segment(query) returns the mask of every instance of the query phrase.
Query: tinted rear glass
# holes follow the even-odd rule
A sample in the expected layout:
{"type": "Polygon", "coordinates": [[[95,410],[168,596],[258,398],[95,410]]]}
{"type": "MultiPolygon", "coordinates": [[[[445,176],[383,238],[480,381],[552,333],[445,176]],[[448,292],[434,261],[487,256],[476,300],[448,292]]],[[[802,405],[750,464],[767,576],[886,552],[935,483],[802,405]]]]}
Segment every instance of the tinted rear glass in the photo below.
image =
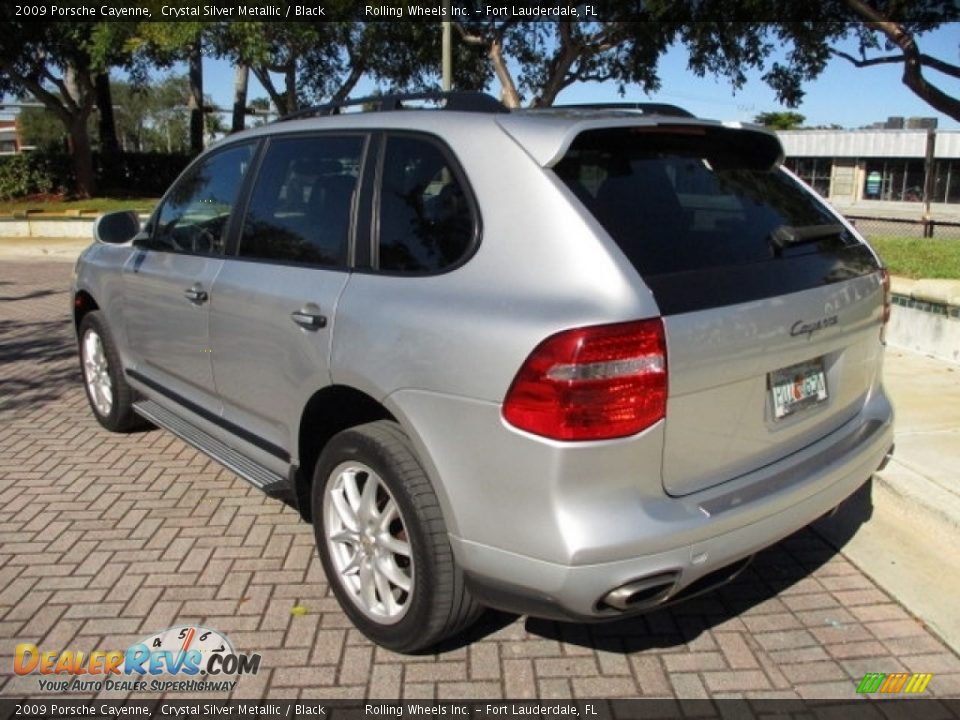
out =
{"type": "Polygon", "coordinates": [[[593,214],[656,293],[663,312],[681,312],[799,290],[876,270],[871,253],[812,195],[778,167],[768,167],[775,155],[750,149],[770,140],[769,135],[723,128],[711,134],[691,127],[671,131],[640,129],[594,130],[580,135],[554,171],[593,214]],[[670,311],[662,306],[679,291],[668,278],[684,284],[692,280],[709,281],[712,286],[726,286],[730,277],[748,278],[747,286],[694,300],[689,292],[683,302],[670,302],[670,311]]]}

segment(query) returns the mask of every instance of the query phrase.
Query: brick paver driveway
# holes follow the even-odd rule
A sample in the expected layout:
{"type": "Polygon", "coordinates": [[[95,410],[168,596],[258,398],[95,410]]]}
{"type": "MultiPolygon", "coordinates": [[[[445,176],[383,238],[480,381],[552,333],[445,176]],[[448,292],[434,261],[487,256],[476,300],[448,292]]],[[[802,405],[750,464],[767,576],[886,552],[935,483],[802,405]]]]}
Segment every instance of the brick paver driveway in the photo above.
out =
{"type": "Polygon", "coordinates": [[[174,625],[200,623],[226,632],[240,651],[262,653],[262,672],[238,682],[236,697],[312,698],[369,696],[399,698],[682,696],[851,697],[864,672],[933,672],[928,694],[960,695],[960,660],[895,601],[809,529],[762,553],[736,583],[708,596],[637,619],[606,625],[570,625],[491,614],[474,630],[434,655],[403,657],[374,647],[352,628],[330,594],[314,550],[311,530],[290,508],[265,496],[167,433],[155,430],[121,437],[101,430],[87,409],[67,317],[69,264],[0,261],[0,692],[8,696],[37,692],[36,676],[16,677],[12,662],[15,643],[31,642],[43,649],[111,650],[125,648],[148,634],[174,625]]]}

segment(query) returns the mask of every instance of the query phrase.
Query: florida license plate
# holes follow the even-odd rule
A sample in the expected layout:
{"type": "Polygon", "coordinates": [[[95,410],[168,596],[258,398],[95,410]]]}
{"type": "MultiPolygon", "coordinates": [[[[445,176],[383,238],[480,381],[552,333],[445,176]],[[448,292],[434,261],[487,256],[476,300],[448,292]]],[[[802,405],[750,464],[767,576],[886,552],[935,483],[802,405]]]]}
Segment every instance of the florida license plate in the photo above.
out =
{"type": "Polygon", "coordinates": [[[825,401],[828,396],[822,357],[814,360],[769,372],[769,384],[772,396],[774,419],[779,420],[801,410],[825,401]]]}

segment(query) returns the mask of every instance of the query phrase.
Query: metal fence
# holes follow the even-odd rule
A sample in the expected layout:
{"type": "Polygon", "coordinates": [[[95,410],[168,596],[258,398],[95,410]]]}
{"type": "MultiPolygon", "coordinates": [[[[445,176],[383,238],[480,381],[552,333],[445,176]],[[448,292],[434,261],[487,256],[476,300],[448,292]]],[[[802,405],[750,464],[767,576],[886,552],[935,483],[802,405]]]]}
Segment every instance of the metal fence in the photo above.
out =
{"type": "Polygon", "coordinates": [[[960,239],[960,222],[954,221],[948,221],[865,216],[846,215],[847,220],[853,223],[859,232],[868,239],[877,238],[921,238],[960,239]]]}

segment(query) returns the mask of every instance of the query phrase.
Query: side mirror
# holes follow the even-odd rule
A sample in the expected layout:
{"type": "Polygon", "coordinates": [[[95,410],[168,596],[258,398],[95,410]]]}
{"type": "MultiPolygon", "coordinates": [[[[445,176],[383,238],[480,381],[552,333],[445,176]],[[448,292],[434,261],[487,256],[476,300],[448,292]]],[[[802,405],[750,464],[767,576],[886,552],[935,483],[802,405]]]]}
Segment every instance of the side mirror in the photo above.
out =
{"type": "Polygon", "coordinates": [[[98,242],[110,244],[123,244],[129,242],[139,233],[141,225],[139,217],[135,211],[118,211],[101,215],[95,222],[93,228],[94,239],[98,242]]]}

